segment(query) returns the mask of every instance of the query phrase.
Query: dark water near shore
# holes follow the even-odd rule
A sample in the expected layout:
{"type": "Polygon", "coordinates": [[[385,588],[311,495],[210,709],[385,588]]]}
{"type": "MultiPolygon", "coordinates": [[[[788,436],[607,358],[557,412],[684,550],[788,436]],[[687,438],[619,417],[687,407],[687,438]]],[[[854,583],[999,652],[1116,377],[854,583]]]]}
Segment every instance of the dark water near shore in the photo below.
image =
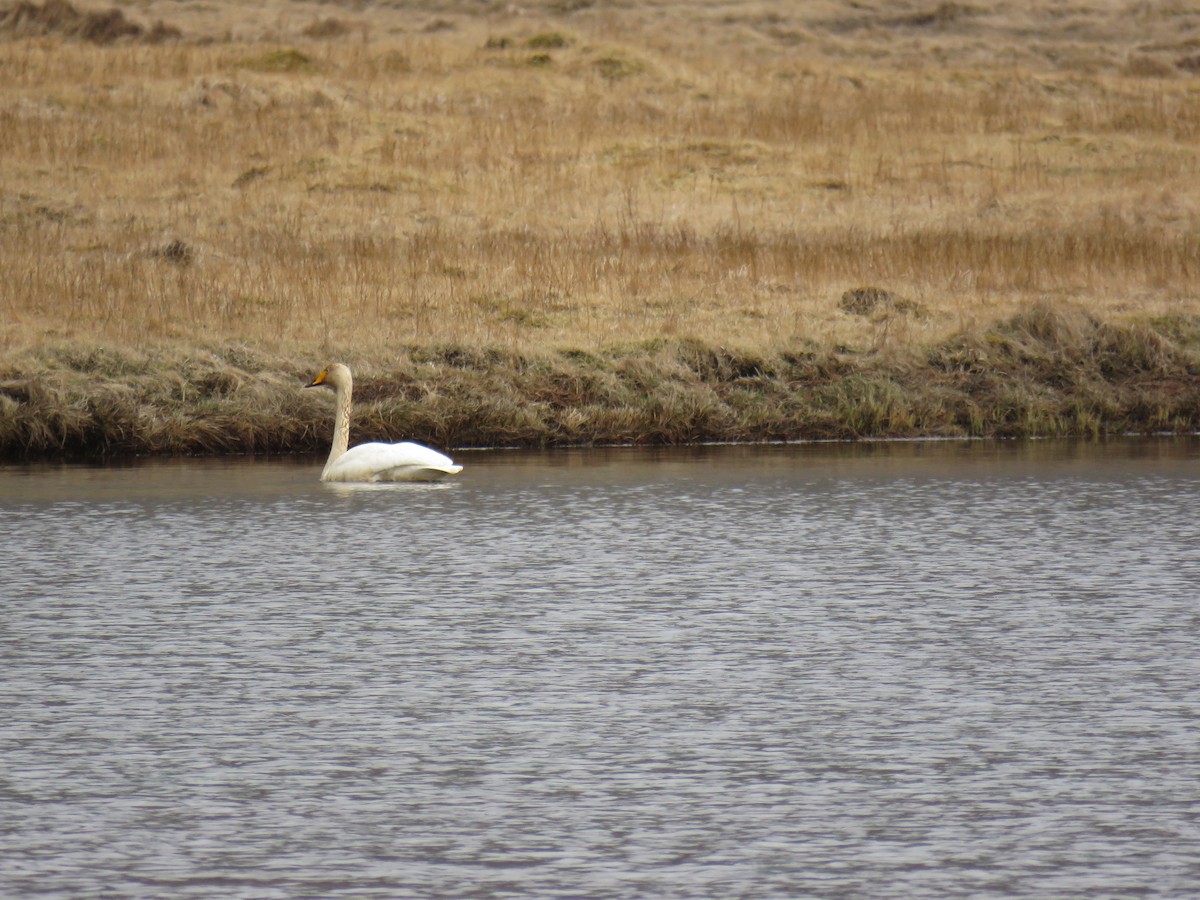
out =
{"type": "Polygon", "coordinates": [[[1200,881],[1200,439],[1103,443],[931,443],[457,454],[467,468],[455,483],[346,489],[316,483],[320,462],[177,462],[122,468],[0,468],[0,660],[0,894],[6,896],[403,897],[1198,896],[1200,881]]]}

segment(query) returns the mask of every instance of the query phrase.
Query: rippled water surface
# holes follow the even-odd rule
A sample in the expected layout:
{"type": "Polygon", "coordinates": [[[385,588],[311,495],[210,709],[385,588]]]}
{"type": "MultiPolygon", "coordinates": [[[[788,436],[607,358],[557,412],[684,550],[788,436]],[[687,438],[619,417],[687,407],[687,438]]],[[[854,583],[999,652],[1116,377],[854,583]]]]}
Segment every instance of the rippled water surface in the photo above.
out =
{"type": "Polygon", "coordinates": [[[0,894],[7,896],[461,897],[1198,896],[1200,884],[1200,440],[1184,439],[1096,445],[949,443],[457,454],[467,469],[453,484],[344,489],[316,483],[320,462],[184,462],[120,468],[0,468],[0,763],[0,894]]]}

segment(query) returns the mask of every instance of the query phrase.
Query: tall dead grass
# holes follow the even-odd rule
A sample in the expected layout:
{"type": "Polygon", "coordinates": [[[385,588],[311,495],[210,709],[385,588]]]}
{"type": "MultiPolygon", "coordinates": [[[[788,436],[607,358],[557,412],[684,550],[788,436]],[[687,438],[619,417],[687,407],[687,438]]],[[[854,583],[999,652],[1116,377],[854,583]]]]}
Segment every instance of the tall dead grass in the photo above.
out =
{"type": "MultiPolygon", "coordinates": [[[[556,24],[523,17],[467,18],[452,5],[429,6],[424,26],[381,6],[318,30],[294,3],[254,39],[237,38],[238,5],[200,35],[200,11],[184,4],[175,14],[182,41],[98,46],[57,36],[0,41],[0,252],[5,268],[0,341],[11,347],[89,335],[122,344],[224,338],[281,351],[370,358],[400,343],[596,348],[629,338],[679,337],[751,347],[793,342],[874,349],[934,342],[1039,303],[1076,302],[1106,317],[1194,314],[1199,308],[1200,87],[1193,75],[1127,65],[1127,50],[1103,45],[1120,30],[1093,10],[1094,58],[1089,64],[1018,55],[1016,38],[981,57],[977,34],[1016,35],[1036,6],[940,17],[915,4],[876,21],[850,5],[825,4],[802,21],[776,11],[679,3],[634,15],[540,12],[556,24]],[[874,285],[909,301],[891,312],[857,317],[837,304],[844,291],[874,285]],[[880,55],[880,28],[913,44],[910,56],[880,55]],[[941,45],[943,62],[921,50],[941,45]]],[[[1198,18],[1182,11],[1139,19],[1148,36],[1160,36],[1166,19],[1195,29],[1198,18]]],[[[1159,53],[1164,61],[1184,51],[1181,37],[1159,53]]]]}

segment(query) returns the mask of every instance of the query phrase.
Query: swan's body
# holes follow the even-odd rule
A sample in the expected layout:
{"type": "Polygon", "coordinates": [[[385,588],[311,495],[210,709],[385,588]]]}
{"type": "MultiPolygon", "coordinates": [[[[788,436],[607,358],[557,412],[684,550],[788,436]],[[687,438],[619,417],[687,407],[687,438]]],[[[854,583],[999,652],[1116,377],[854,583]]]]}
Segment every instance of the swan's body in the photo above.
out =
{"type": "Polygon", "coordinates": [[[321,477],[322,482],[339,482],[436,481],[461,471],[462,467],[440,452],[416,443],[402,442],[393,444],[374,442],[362,444],[348,450],[351,403],[353,382],[349,368],[336,362],[320,372],[308,387],[324,386],[336,391],[336,416],[332,447],[321,477]]]}

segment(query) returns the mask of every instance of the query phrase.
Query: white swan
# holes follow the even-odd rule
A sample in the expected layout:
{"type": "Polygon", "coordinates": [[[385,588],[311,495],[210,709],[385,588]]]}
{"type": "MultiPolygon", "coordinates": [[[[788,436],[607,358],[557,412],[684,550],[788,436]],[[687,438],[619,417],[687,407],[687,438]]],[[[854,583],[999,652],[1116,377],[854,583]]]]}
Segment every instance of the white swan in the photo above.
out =
{"type": "Polygon", "coordinates": [[[462,467],[443,454],[420,444],[405,442],[391,444],[378,442],[364,443],[348,449],[353,380],[349,367],[335,362],[321,371],[307,387],[326,386],[336,392],[336,417],[332,447],[321,477],[322,481],[331,482],[437,481],[461,471],[462,467]]]}

